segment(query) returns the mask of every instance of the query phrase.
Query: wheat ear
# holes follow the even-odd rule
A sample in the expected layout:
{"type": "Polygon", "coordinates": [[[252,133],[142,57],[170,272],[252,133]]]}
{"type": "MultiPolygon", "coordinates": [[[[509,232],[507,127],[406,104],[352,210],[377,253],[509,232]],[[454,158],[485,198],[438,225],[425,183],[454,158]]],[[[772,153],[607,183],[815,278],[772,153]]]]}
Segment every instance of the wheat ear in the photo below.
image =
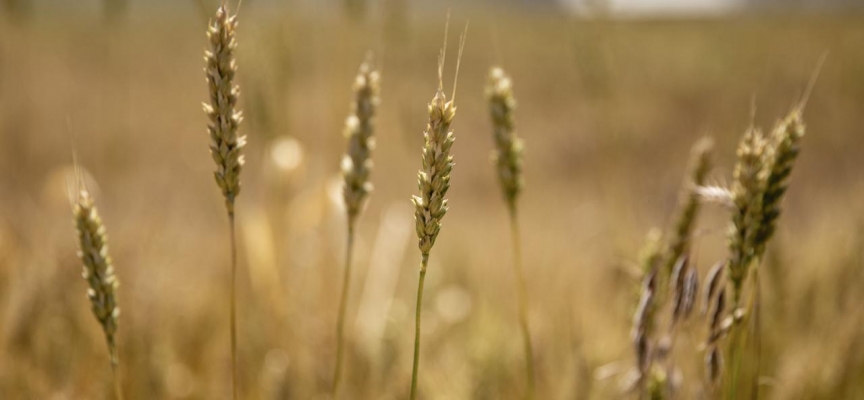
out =
{"type": "Polygon", "coordinates": [[[693,146],[691,152],[690,175],[683,188],[681,204],[679,208],[671,238],[668,241],[664,255],[663,273],[667,275],[671,274],[674,266],[684,254],[690,243],[691,234],[697,218],[702,199],[696,189],[702,187],[712,166],[711,153],[714,141],[710,138],[706,137],[697,141],[693,146]]]}
{"type": "MultiPolygon", "coordinates": [[[[443,89],[443,71],[446,52],[446,32],[445,35],[445,44],[439,56],[438,69],[438,90],[428,106],[429,119],[424,134],[425,141],[422,151],[422,167],[418,174],[419,196],[411,196],[415,209],[415,226],[419,241],[418,246],[421,253],[421,266],[419,274],[415,319],[415,338],[410,400],[416,399],[420,351],[421,318],[423,291],[429,254],[440,231],[442,220],[448,209],[445,196],[450,186],[450,176],[454,163],[450,151],[454,141],[454,134],[450,127],[456,112],[455,99],[456,81],[454,77],[453,98],[448,102],[443,89]]],[[[457,65],[456,77],[457,77],[468,26],[461,37],[457,65]]]]}
{"type": "Polygon", "coordinates": [[[527,286],[523,269],[520,231],[518,225],[517,200],[523,186],[522,163],[523,141],[516,135],[514,113],[516,102],[513,92],[511,79],[501,67],[493,67],[490,72],[485,94],[489,105],[493,128],[493,138],[496,146],[493,156],[503,194],[509,210],[512,243],[514,272],[516,277],[519,308],[519,320],[522,333],[525,356],[526,380],[527,385],[526,398],[533,399],[535,390],[535,376],[533,362],[533,352],[528,315],[527,286]]]}
{"type": "Polygon", "coordinates": [[[240,89],[234,82],[237,68],[234,53],[237,46],[235,31],[237,24],[236,15],[230,15],[224,2],[218,9],[214,20],[209,23],[207,34],[211,49],[205,52],[206,67],[205,71],[209,90],[210,104],[204,104],[204,110],[209,118],[208,130],[210,138],[210,152],[217,168],[214,174],[215,179],[224,196],[230,225],[231,259],[230,304],[231,356],[231,370],[233,399],[238,399],[236,348],[237,344],[236,321],[236,281],[237,261],[235,219],[235,200],[240,191],[239,175],[244,163],[242,150],[246,143],[245,136],[238,135],[238,127],[242,120],[242,113],[236,109],[240,89]]]}
{"type": "Polygon", "coordinates": [[[754,257],[753,244],[761,221],[762,205],[762,195],[764,187],[763,172],[767,143],[762,133],[758,129],[751,127],[747,131],[739,145],[737,151],[738,160],[733,174],[732,199],[733,207],[729,238],[728,278],[733,285],[733,309],[739,306],[743,283],[750,265],[754,257]]]}
{"type": "Polygon", "coordinates": [[[372,167],[371,152],[374,148],[374,123],[376,111],[379,101],[379,72],[373,68],[370,60],[361,63],[360,69],[353,86],[355,97],[351,105],[351,112],[346,121],[345,134],[348,140],[348,148],[342,162],[342,171],[344,179],[343,193],[347,214],[347,241],[343,283],[337,320],[337,347],[332,390],[334,399],[338,399],[344,348],[344,323],[350,284],[355,225],[357,219],[363,207],[366,198],[373,188],[369,178],[372,167]]]}
{"type": "Polygon", "coordinates": [[[781,212],[780,204],[788,187],[788,179],[800,151],[800,141],[805,133],[805,129],[800,110],[796,108],[784,119],[777,123],[772,133],[763,171],[765,184],[762,199],[761,221],[754,238],[754,251],[756,258],[761,257],[765,250],[766,245],[773,235],[777,220],[781,212]]]}
{"type": "Polygon", "coordinates": [[[87,295],[91,303],[92,310],[104,333],[109,351],[114,383],[115,393],[118,400],[123,399],[118,372],[119,363],[116,339],[116,334],[120,312],[115,294],[119,284],[108,250],[106,229],[98,213],[92,198],[86,189],[81,189],[74,205],[73,210],[79,245],[78,255],[83,265],[83,276],[89,285],[87,295]]]}

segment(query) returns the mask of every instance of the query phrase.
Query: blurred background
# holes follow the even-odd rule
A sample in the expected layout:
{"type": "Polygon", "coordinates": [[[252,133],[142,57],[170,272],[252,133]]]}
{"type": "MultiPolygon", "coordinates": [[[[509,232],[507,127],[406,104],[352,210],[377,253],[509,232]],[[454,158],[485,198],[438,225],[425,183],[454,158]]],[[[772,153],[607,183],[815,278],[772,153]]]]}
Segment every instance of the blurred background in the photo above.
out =
{"type": "MultiPolygon", "coordinates": [[[[587,0],[583,1],[245,0],[240,11],[238,65],[248,146],[238,206],[240,387],[245,399],[327,399],[335,354],[335,330],[345,233],[338,162],[345,147],[342,131],[358,66],[370,50],[383,73],[373,180],[376,188],[361,219],[347,325],[346,399],[405,399],[409,388],[418,254],[409,199],[415,193],[427,106],[437,86],[436,63],[448,8],[451,12],[451,55],[461,26],[471,20],[459,83],[450,209],[430,262],[426,289],[420,389],[423,399],[518,399],[524,388],[507,215],[489,157],[493,144],[483,89],[490,66],[501,65],[514,77],[517,129],[526,142],[526,187],[520,205],[539,399],[628,399],[620,380],[634,362],[628,331],[638,292],[637,253],[649,229],[670,226],[693,141],[708,134],[717,141],[712,183],[730,182],[736,144],[750,120],[752,98],[756,105],[755,122],[767,129],[797,102],[822,52],[830,53],[803,116],[809,128],[765,267],[762,393],[768,399],[864,399],[864,269],[864,3],[854,0],[587,0]]],[[[218,5],[216,0],[1,0],[0,17],[0,399],[113,399],[105,340],[86,300],[67,190],[74,150],[109,231],[111,251],[119,280],[121,376],[127,399],[229,399],[228,226],[221,196],[213,181],[202,102],[207,100],[203,69],[206,23],[218,5]]],[[[703,398],[702,321],[697,318],[679,339],[683,399],[703,398]]],[[[702,274],[725,254],[726,211],[706,206],[692,256],[702,274]]],[[[455,69],[452,57],[444,76],[450,82],[455,69]]]]}

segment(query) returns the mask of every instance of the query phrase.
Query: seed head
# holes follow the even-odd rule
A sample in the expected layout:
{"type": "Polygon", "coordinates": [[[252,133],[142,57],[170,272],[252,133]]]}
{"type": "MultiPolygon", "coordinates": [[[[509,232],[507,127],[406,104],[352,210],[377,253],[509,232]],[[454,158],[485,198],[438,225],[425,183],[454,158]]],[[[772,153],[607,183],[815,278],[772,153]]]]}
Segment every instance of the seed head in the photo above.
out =
{"type": "Polygon", "coordinates": [[[117,360],[115,336],[117,328],[120,311],[116,301],[115,292],[119,284],[108,251],[106,230],[99,215],[92,199],[86,190],[82,190],[73,208],[74,217],[79,244],[79,250],[78,255],[83,265],[83,276],[90,286],[86,294],[90,300],[93,313],[102,327],[108,345],[112,363],[116,364],[117,360]]]}
{"type": "Polygon", "coordinates": [[[728,261],[729,278],[733,285],[735,305],[737,305],[741,293],[743,282],[747,274],[749,266],[754,257],[754,241],[761,222],[762,204],[762,194],[764,190],[764,175],[762,171],[764,167],[767,143],[760,131],[751,127],[745,134],[737,150],[738,161],[733,174],[734,181],[732,189],[734,208],[732,212],[732,221],[729,237],[730,257],[728,261]]]}
{"type": "Polygon", "coordinates": [[[453,101],[447,101],[446,96],[440,87],[428,106],[429,120],[424,134],[425,142],[422,152],[422,168],[418,173],[418,187],[420,192],[420,196],[413,196],[412,201],[415,207],[415,218],[416,230],[419,240],[419,247],[422,254],[428,254],[433,246],[441,227],[441,221],[448,210],[447,201],[444,197],[450,186],[450,176],[454,163],[450,151],[454,141],[454,136],[450,126],[457,110],[453,101]]]}
{"type": "Polygon", "coordinates": [[[695,224],[701,203],[701,199],[695,189],[702,186],[711,168],[711,151],[713,147],[713,140],[706,137],[696,142],[691,151],[690,176],[684,185],[680,209],[675,223],[675,227],[664,254],[664,273],[669,274],[675,264],[684,253],[690,242],[692,230],[695,224]]]}
{"type": "Polygon", "coordinates": [[[371,62],[367,61],[361,64],[360,69],[353,86],[355,97],[351,105],[351,112],[346,121],[344,133],[348,140],[348,147],[342,162],[342,171],[344,179],[343,195],[349,219],[353,220],[359,214],[363,207],[365,199],[373,189],[373,185],[368,179],[373,166],[371,154],[375,144],[373,135],[376,110],[379,103],[379,72],[373,68],[371,62]]]}
{"type": "Polygon", "coordinates": [[[244,163],[242,150],[246,143],[246,137],[238,134],[238,127],[242,120],[242,113],[235,109],[240,92],[234,81],[237,68],[234,53],[236,46],[235,29],[237,25],[236,15],[230,16],[224,4],[218,8],[214,21],[210,22],[207,33],[211,48],[205,52],[206,67],[205,72],[209,90],[210,104],[203,104],[204,110],[209,119],[208,130],[211,139],[210,152],[217,168],[214,174],[216,182],[225,197],[227,210],[232,216],[234,212],[234,202],[240,191],[239,175],[244,163]]]}
{"type": "Polygon", "coordinates": [[[771,238],[775,230],[777,220],[781,212],[780,204],[788,187],[788,179],[800,151],[800,141],[806,131],[802,120],[800,111],[796,108],[791,114],[777,124],[773,131],[768,148],[765,165],[762,172],[765,185],[762,201],[761,222],[754,238],[754,251],[757,257],[763,254],[767,243],[771,238]]]}
{"type": "Polygon", "coordinates": [[[521,139],[517,137],[515,130],[514,112],[516,104],[512,88],[512,81],[502,68],[494,67],[490,72],[486,92],[486,96],[489,104],[493,127],[493,133],[496,149],[493,156],[503,193],[510,207],[514,207],[518,196],[523,185],[522,166],[522,160],[523,144],[521,139]]]}

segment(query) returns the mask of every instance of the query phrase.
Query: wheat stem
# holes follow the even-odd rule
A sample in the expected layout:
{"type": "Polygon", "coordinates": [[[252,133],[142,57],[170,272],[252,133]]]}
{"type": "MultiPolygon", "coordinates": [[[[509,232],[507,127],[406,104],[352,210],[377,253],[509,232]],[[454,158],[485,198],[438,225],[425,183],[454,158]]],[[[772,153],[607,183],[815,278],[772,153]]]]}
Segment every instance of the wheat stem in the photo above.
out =
{"type": "Polygon", "coordinates": [[[111,366],[112,364],[112,370],[114,385],[115,395],[117,400],[122,400],[124,399],[122,391],[119,373],[119,367],[118,363],[112,361],[111,366]]]}
{"type": "Polygon", "coordinates": [[[513,254],[513,264],[517,282],[519,317],[519,321],[522,332],[523,344],[525,355],[525,368],[527,388],[525,398],[529,400],[534,399],[535,385],[535,377],[533,361],[533,350],[530,333],[530,329],[528,315],[528,302],[527,289],[522,260],[522,249],[521,236],[518,224],[518,218],[516,205],[513,201],[510,208],[511,231],[513,254]]]}
{"type": "Polygon", "coordinates": [[[416,400],[418,372],[420,353],[421,316],[423,292],[426,272],[429,254],[424,252],[422,255],[421,266],[418,283],[417,300],[415,314],[415,334],[412,376],[410,398],[412,400],[416,400]]]}
{"type": "Polygon", "coordinates": [[[231,356],[231,368],[232,382],[233,400],[239,399],[238,392],[237,365],[237,358],[236,305],[236,281],[237,261],[236,240],[235,219],[234,212],[229,212],[230,230],[231,259],[230,298],[230,326],[231,356]]]}
{"type": "Polygon", "coordinates": [[[349,218],[348,223],[347,241],[342,289],[337,322],[337,340],[336,361],[333,380],[333,400],[338,399],[340,384],[341,371],[343,363],[344,343],[344,324],[351,277],[353,247],[354,239],[354,228],[355,224],[353,218],[349,218]]]}

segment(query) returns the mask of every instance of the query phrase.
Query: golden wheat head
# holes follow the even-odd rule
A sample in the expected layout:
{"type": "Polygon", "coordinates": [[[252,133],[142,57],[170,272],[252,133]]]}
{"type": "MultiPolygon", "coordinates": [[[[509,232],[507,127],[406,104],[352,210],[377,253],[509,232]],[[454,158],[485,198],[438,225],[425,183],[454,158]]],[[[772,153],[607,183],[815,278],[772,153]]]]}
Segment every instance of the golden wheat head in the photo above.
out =
{"type": "Polygon", "coordinates": [[[368,179],[373,166],[371,158],[371,152],[374,148],[374,123],[379,100],[380,89],[379,84],[380,74],[368,60],[362,63],[353,87],[355,95],[351,107],[351,112],[345,123],[345,135],[348,140],[348,148],[342,162],[342,171],[344,179],[343,195],[349,219],[353,220],[361,211],[366,198],[373,189],[373,185],[368,179]]]}
{"type": "Polygon", "coordinates": [[[93,313],[103,329],[109,350],[112,364],[117,364],[117,356],[115,335],[117,330],[120,310],[117,304],[115,293],[119,283],[115,275],[111,259],[108,251],[106,230],[95,206],[93,199],[85,189],[80,192],[73,208],[75,222],[79,245],[78,255],[83,265],[83,277],[88,283],[89,287],[87,295],[91,303],[93,313]]]}
{"type": "Polygon", "coordinates": [[[504,195],[510,206],[514,208],[517,197],[523,187],[522,162],[523,142],[516,134],[514,113],[516,106],[516,101],[513,94],[512,80],[501,67],[493,67],[490,72],[485,93],[489,105],[493,126],[493,135],[496,148],[493,156],[499,179],[504,195]]]}
{"type": "Polygon", "coordinates": [[[238,127],[242,120],[242,113],[236,109],[240,90],[234,82],[237,69],[234,53],[237,46],[235,31],[237,24],[236,16],[229,15],[227,8],[224,4],[217,11],[215,18],[210,23],[207,31],[210,47],[205,53],[206,68],[205,68],[210,100],[210,104],[204,104],[204,110],[209,117],[208,131],[211,139],[210,152],[217,168],[214,173],[215,179],[225,198],[228,212],[233,215],[235,198],[240,194],[240,184],[239,175],[244,163],[242,150],[246,143],[246,137],[238,134],[238,127]]]}

